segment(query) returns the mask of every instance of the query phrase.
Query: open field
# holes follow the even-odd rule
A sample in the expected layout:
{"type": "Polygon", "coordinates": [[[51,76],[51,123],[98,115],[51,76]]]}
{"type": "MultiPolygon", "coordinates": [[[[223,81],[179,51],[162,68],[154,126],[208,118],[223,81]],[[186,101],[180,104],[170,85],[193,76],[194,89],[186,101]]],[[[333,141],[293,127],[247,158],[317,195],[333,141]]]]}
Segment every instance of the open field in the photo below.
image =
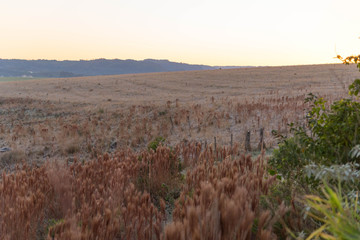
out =
{"type": "Polygon", "coordinates": [[[359,74],[354,67],[338,64],[327,65],[270,67],[201,71],[141,74],[61,79],[50,79],[4,82],[0,82],[0,147],[10,147],[19,152],[19,156],[24,156],[37,162],[46,159],[75,157],[84,161],[104,152],[111,152],[118,148],[126,148],[141,149],[157,136],[163,136],[168,144],[175,144],[185,141],[197,141],[207,145],[213,143],[216,136],[218,146],[229,145],[233,133],[233,143],[239,144],[243,150],[246,132],[250,130],[252,148],[256,149],[259,142],[259,130],[264,127],[264,140],[269,148],[277,144],[271,135],[271,130],[276,130],[283,134],[287,134],[287,122],[302,122],[304,118],[304,109],[308,107],[304,102],[305,95],[311,92],[331,100],[346,96],[346,87],[359,74]]]}
{"type": "Polygon", "coordinates": [[[42,78],[25,77],[0,77],[0,82],[4,82],[19,81],[34,80],[38,80],[42,78]]]}
{"type": "MultiPolygon", "coordinates": [[[[0,239],[198,239],[259,239],[264,240],[296,238],[303,239],[318,227],[318,223],[306,215],[304,203],[301,199],[305,194],[318,193],[317,189],[269,171],[274,169],[263,153],[256,159],[247,153],[257,154],[265,147],[271,152],[278,142],[271,134],[272,130],[284,136],[290,136],[287,123],[295,122],[303,127],[305,123],[305,111],[311,107],[303,101],[309,92],[324,97],[331,102],[347,96],[347,86],[360,75],[354,66],[336,65],[303,66],[275,67],[130,75],[0,82],[0,169],[4,171],[0,180],[0,239]],[[264,145],[260,144],[260,131],[264,128],[263,141],[264,145]],[[244,141],[250,135],[250,142],[244,141]]],[[[290,151],[279,161],[292,172],[299,160],[296,151],[290,151]]]]}
{"type": "Polygon", "coordinates": [[[338,95],[342,93],[344,88],[358,73],[354,67],[340,64],[276,67],[243,68],[239,69],[178,72],[142,74],[131,74],[112,76],[88,77],[53,79],[31,80],[24,82],[8,82],[0,84],[0,97],[19,97],[46,100],[109,105],[108,100],[111,99],[111,105],[116,104],[124,105],[155,104],[160,105],[168,101],[174,101],[178,98],[181,103],[204,103],[212,97],[217,99],[224,98],[248,99],[249,100],[266,97],[286,96],[291,97],[309,93],[309,92],[318,93],[322,95],[338,95]]]}

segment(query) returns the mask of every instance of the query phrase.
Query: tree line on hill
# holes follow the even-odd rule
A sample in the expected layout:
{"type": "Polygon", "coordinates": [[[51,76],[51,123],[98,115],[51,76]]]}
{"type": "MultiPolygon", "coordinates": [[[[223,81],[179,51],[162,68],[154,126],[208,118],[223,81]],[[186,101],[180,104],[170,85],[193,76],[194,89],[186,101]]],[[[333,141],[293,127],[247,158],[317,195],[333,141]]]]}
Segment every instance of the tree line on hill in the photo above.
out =
{"type": "Polygon", "coordinates": [[[104,59],[87,60],[71,61],[67,60],[63,61],[51,60],[30,60],[8,59],[0,59],[0,77],[21,77],[52,78],[75,77],[85,76],[108,75],[139,73],[164,72],[177,71],[202,70],[208,70],[222,68],[235,68],[228,66],[220,66],[196,65],[183,63],[173,62],[166,60],[145,59],[140,61],[133,60],[129,60],[112,59],[114,60],[104,59]]]}

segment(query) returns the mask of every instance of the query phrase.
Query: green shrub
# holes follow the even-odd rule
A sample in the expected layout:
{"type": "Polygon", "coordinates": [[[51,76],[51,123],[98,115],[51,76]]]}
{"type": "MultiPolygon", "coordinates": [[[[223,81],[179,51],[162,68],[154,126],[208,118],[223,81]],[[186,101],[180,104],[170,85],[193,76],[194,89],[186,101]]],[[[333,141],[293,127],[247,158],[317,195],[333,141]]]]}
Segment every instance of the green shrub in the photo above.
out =
{"type": "Polygon", "coordinates": [[[269,162],[271,166],[275,168],[270,172],[272,175],[276,173],[281,175],[284,178],[289,179],[296,169],[302,168],[306,163],[304,160],[304,155],[302,151],[301,147],[296,137],[293,138],[285,139],[279,144],[279,148],[274,150],[269,162]]]}
{"type": "MultiPolygon", "coordinates": [[[[48,235],[48,234],[50,230],[50,229],[59,224],[61,224],[65,222],[64,219],[49,219],[48,222],[46,230],[46,235],[48,235]]],[[[50,235],[53,239],[55,237],[55,233],[53,232],[52,231],[50,235]]]]}
{"type": "Polygon", "coordinates": [[[313,163],[326,166],[330,166],[336,164],[345,164],[351,160],[360,163],[360,158],[352,158],[351,150],[360,142],[360,134],[357,132],[360,127],[360,103],[351,98],[338,101],[331,104],[330,107],[326,107],[326,101],[309,93],[309,97],[305,100],[311,104],[311,108],[307,115],[307,128],[298,127],[290,123],[291,131],[295,136],[288,138],[281,137],[281,141],[278,149],[274,150],[273,154],[269,162],[273,172],[280,174],[286,179],[291,180],[295,179],[300,182],[305,182],[313,185],[317,185],[315,180],[305,177],[302,170],[304,166],[313,163]]]}
{"type": "MultiPolygon", "coordinates": [[[[324,178],[331,183],[336,182],[339,177],[338,174],[348,174],[349,168],[355,174],[359,170],[360,156],[360,136],[359,132],[360,126],[360,104],[358,100],[358,96],[360,89],[360,79],[356,79],[349,87],[349,97],[335,102],[329,105],[325,99],[318,97],[311,93],[308,96],[304,101],[309,104],[310,109],[306,115],[306,123],[303,127],[293,123],[289,124],[290,132],[294,135],[288,138],[280,135],[275,131],[272,132],[279,140],[279,148],[274,150],[273,154],[269,160],[269,171],[271,175],[278,174],[283,180],[281,184],[295,192],[302,193],[316,192],[319,188],[324,178]]],[[[355,62],[360,71],[360,56],[358,57],[349,57],[345,59],[339,58],[346,64],[355,62]]],[[[340,181],[343,186],[346,181],[340,181]]],[[[285,198],[289,196],[282,196],[285,198]]]]}
{"type": "Polygon", "coordinates": [[[165,142],[165,138],[164,138],[160,136],[159,136],[157,137],[153,140],[153,141],[148,144],[148,150],[152,149],[153,151],[157,151],[156,150],[159,145],[164,143],[165,142]]]}
{"type": "Polygon", "coordinates": [[[311,144],[307,149],[313,151],[318,158],[317,160],[327,165],[345,163],[350,160],[349,155],[350,150],[358,143],[360,139],[358,132],[360,124],[360,103],[357,102],[351,99],[344,99],[334,102],[330,107],[330,109],[326,109],[323,102],[315,102],[315,105],[309,114],[309,127],[314,136],[312,138],[311,144]]]}

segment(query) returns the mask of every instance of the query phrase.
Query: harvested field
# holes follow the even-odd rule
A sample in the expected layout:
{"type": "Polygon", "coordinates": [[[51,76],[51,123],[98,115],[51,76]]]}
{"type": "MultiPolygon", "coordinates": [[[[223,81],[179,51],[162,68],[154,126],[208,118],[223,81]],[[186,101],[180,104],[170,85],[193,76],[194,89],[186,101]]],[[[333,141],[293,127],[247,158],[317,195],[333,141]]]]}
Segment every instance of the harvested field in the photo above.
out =
{"type": "Polygon", "coordinates": [[[123,105],[154,104],[161,105],[168,101],[174,101],[178,98],[181,103],[202,103],[212,97],[217,98],[231,98],[252,100],[267,97],[274,97],[285,96],[292,97],[311,92],[323,95],[330,95],[335,96],[343,93],[345,87],[359,74],[355,67],[339,64],[322,65],[271,67],[245,68],[236,69],[196,71],[121,75],[54,79],[28,80],[24,82],[6,82],[0,83],[0,97],[17,97],[66,102],[87,103],[99,105],[111,105],[118,104],[123,105]],[[107,103],[110,98],[112,103],[107,103]]]}
{"type": "Polygon", "coordinates": [[[119,148],[141,149],[158,136],[164,137],[167,144],[173,145],[182,142],[196,141],[204,144],[213,144],[216,136],[218,146],[229,145],[233,134],[233,145],[238,144],[240,149],[244,150],[246,132],[250,130],[252,151],[258,148],[260,128],[264,128],[264,141],[269,148],[277,144],[270,134],[273,129],[286,135],[288,122],[300,122],[304,120],[304,99],[309,92],[334,100],[347,95],[346,86],[359,75],[355,67],[338,64],[324,65],[245,68],[239,69],[158,73],[59,79],[50,79],[4,82],[0,82],[0,148],[9,147],[14,151],[26,155],[28,161],[37,163],[47,159],[64,159],[75,158],[83,160],[94,158],[99,154],[106,152],[112,152],[119,148]]]}
{"type": "MultiPolygon", "coordinates": [[[[313,220],[304,217],[304,204],[299,200],[308,186],[298,183],[298,188],[290,188],[281,176],[271,173],[271,160],[267,162],[264,147],[271,151],[278,144],[271,132],[286,136],[290,136],[288,125],[292,121],[304,126],[306,110],[311,106],[303,101],[310,92],[331,102],[347,96],[346,88],[359,74],[353,66],[335,65],[276,67],[110,76],[64,79],[52,79],[4,82],[0,83],[0,169],[4,171],[0,180],[0,239],[7,239],[238,239],[284,239],[288,237],[314,231],[317,227],[313,220]]],[[[290,152],[290,162],[297,158],[290,152]]],[[[294,186],[297,181],[288,181],[294,186]]]]}

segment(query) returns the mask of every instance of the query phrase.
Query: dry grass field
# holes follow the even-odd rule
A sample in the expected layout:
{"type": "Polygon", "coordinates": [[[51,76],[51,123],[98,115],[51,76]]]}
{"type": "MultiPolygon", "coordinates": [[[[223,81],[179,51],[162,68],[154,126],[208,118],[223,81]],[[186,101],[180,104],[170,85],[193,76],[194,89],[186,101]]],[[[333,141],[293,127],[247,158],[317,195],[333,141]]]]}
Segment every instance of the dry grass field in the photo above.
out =
{"type": "Polygon", "coordinates": [[[340,64],[322,65],[246,68],[236,69],[160,73],[140,74],[131,74],[112,76],[106,76],[84,77],[64,79],[48,79],[7,82],[0,83],[0,97],[16,97],[65,102],[84,103],[99,105],[119,105],[124,106],[144,104],[152,104],[161,105],[168,101],[173,101],[177,99],[182,103],[192,103],[201,104],[213,97],[217,99],[224,98],[235,98],[241,100],[246,99],[250,100],[262,98],[285,96],[292,97],[311,92],[323,95],[339,95],[350,80],[358,74],[354,67],[340,64]],[[107,103],[111,99],[111,104],[107,103]]]}
{"type": "Polygon", "coordinates": [[[251,157],[248,153],[257,154],[265,146],[260,144],[260,129],[264,129],[263,139],[266,148],[271,150],[278,145],[271,133],[273,129],[283,135],[290,135],[287,123],[305,124],[305,111],[310,107],[304,100],[309,92],[324,98],[330,102],[347,96],[347,87],[359,74],[354,66],[327,65],[249,68],[225,70],[162,73],[59,79],[50,79],[4,82],[0,82],[0,168],[3,172],[0,182],[0,239],[173,239],[258,239],[262,240],[289,239],[289,234],[303,236],[317,229],[316,223],[303,216],[304,204],[298,200],[302,193],[288,188],[275,176],[270,175],[264,150],[258,157],[251,157]],[[249,145],[244,143],[249,132],[251,137],[249,145]]]}
{"type": "Polygon", "coordinates": [[[119,148],[141,149],[158,136],[164,137],[167,144],[173,145],[178,143],[195,141],[205,144],[213,144],[216,136],[218,146],[229,145],[233,134],[233,145],[238,144],[243,150],[246,132],[251,131],[251,142],[253,150],[257,149],[260,127],[265,129],[264,136],[267,147],[272,147],[276,142],[271,135],[272,129],[287,135],[287,123],[304,121],[304,99],[309,92],[334,100],[347,95],[346,87],[358,74],[356,67],[339,64],[323,65],[245,68],[239,69],[139,74],[111,76],[85,77],[64,79],[50,79],[4,82],[0,82],[0,147],[11,147],[14,156],[1,155],[3,167],[17,163],[26,155],[28,161],[41,162],[46,159],[61,159],[76,158],[84,160],[92,158],[104,152],[112,152],[119,148]]]}

